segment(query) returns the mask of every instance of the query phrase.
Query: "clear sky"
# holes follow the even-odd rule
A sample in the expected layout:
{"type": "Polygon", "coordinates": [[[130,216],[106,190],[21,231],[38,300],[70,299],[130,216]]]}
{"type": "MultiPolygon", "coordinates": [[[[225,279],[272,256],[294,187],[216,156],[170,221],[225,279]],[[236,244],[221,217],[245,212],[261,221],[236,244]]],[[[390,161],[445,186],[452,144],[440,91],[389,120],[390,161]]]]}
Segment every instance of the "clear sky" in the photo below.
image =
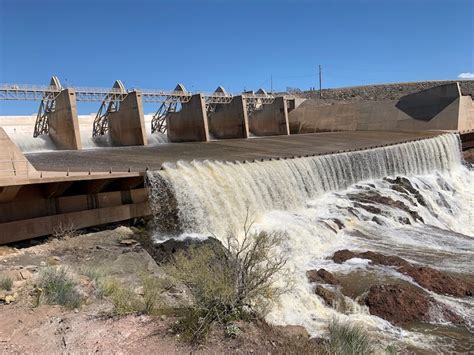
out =
{"type": "MultiPolygon", "coordinates": [[[[48,84],[51,75],[58,75],[64,85],[110,87],[116,79],[121,79],[127,87],[171,89],[180,81],[191,91],[212,91],[220,84],[231,92],[262,87],[270,90],[273,76],[273,90],[284,90],[288,87],[308,88],[317,85],[317,66],[322,65],[323,87],[337,87],[376,83],[438,79],[456,79],[460,73],[474,73],[474,29],[474,0],[440,0],[266,1],[234,1],[70,0],[0,0],[0,83],[48,84]]],[[[0,101],[0,114],[30,114],[36,110],[38,103],[0,101]]],[[[156,108],[146,106],[145,111],[150,112],[156,108]]],[[[87,105],[85,114],[94,109],[87,105]]]]}

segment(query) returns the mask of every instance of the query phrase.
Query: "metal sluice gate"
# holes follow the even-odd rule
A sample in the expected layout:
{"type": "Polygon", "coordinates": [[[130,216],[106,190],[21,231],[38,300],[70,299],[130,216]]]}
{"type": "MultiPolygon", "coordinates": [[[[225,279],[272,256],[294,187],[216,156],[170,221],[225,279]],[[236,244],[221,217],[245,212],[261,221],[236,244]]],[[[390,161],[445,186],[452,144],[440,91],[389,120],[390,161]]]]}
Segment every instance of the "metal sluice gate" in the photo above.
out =
{"type": "MultiPolygon", "coordinates": [[[[69,86],[63,87],[58,77],[53,75],[48,86],[21,84],[0,84],[0,100],[26,100],[41,101],[36,120],[34,132],[34,137],[49,133],[49,116],[55,109],[56,100],[63,90],[74,90],[77,101],[86,102],[102,102],[93,123],[93,137],[105,135],[109,128],[108,120],[110,113],[118,111],[121,103],[130,92],[139,92],[144,103],[161,103],[151,122],[152,133],[166,133],[166,119],[172,112],[178,112],[182,104],[188,103],[194,94],[186,90],[182,84],[178,84],[174,90],[170,91],[140,89],[136,88],[126,89],[121,80],[116,80],[112,88],[78,87],[69,86]]],[[[219,86],[212,94],[201,94],[205,102],[207,113],[211,115],[219,104],[228,104],[232,102],[234,95],[227,93],[223,87],[219,86]]],[[[248,91],[241,94],[246,100],[248,112],[259,109],[262,105],[274,103],[275,97],[261,89],[256,92],[248,91]]]]}

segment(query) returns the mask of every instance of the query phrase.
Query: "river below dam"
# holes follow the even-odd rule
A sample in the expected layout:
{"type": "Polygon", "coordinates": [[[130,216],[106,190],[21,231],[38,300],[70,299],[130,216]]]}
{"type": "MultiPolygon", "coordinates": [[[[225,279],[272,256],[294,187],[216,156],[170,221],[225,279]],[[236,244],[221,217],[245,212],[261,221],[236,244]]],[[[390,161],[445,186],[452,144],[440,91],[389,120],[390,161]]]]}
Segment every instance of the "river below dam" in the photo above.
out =
{"type": "Polygon", "coordinates": [[[324,336],[328,322],[334,319],[361,326],[384,344],[398,344],[402,349],[441,353],[474,351],[474,297],[456,297],[443,295],[424,289],[434,300],[461,320],[455,325],[441,313],[431,309],[428,322],[395,325],[370,313],[367,306],[345,295],[345,309],[330,307],[316,294],[306,275],[308,270],[323,268],[344,280],[354,292],[362,290],[366,280],[387,281],[401,280],[413,284],[413,279],[388,266],[370,264],[366,258],[353,258],[344,263],[337,263],[330,258],[337,250],[348,249],[355,252],[373,251],[402,258],[415,265],[428,266],[470,281],[474,280],[474,171],[462,163],[459,138],[457,134],[444,134],[434,138],[361,151],[302,158],[249,163],[197,162],[181,162],[165,165],[163,170],[148,173],[152,205],[158,227],[155,238],[159,241],[172,237],[186,237],[205,238],[211,235],[223,239],[229,230],[242,231],[248,213],[253,218],[255,230],[282,233],[285,237],[280,249],[288,258],[292,287],[273,307],[267,318],[269,322],[280,325],[302,325],[313,336],[324,336]],[[173,209],[177,229],[165,228],[171,212],[163,209],[164,204],[173,209]]]}

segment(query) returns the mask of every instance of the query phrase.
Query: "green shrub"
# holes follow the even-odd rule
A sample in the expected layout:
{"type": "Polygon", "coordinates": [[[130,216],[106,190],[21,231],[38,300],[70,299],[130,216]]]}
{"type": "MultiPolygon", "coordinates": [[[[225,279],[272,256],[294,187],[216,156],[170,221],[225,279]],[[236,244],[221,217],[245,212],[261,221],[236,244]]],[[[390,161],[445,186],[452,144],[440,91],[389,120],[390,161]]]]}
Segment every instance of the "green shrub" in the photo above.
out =
{"type": "Polygon", "coordinates": [[[194,297],[195,301],[194,306],[186,310],[175,326],[174,330],[181,335],[184,340],[193,343],[199,343],[203,341],[212,325],[217,322],[223,324],[236,320],[263,316],[271,302],[275,300],[286,289],[275,286],[275,275],[283,272],[287,259],[277,250],[282,240],[282,235],[263,232],[257,233],[250,233],[252,224],[245,224],[243,238],[239,240],[234,233],[229,233],[223,246],[223,252],[218,252],[209,246],[199,247],[193,247],[186,252],[178,252],[170,265],[166,268],[168,273],[188,286],[194,297]]]}
{"type": "Polygon", "coordinates": [[[108,297],[112,303],[114,307],[113,313],[117,316],[122,316],[134,313],[141,312],[143,309],[143,303],[135,292],[129,288],[123,285],[114,279],[109,280],[105,280],[101,286],[103,291],[104,296],[108,297]]]}
{"type": "Polygon", "coordinates": [[[328,354],[340,355],[367,354],[371,353],[373,350],[370,344],[370,339],[367,333],[362,328],[346,324],[342,324],[335,320],[333,320],[328,324],[329,338],[328,342],[326,345],[326,350],[328,354]]]}
{"type": "Polygon", "coordinates": [[[77,289],[76,284],[72,278],[70,277],[66,268],[61,267],[59,268],[49,268],[42,270],[39,276],[38,286],[41,290],[41,295],[48,304],[58,304],[71,309],[79,307],[81,302],[81,297],[77,289]]]}
{"type": "Polygon", "coordinates": [[[13,284],[13,280],[11,277],[7,276],[2,276],[0,279],[0,289],[7,291],[11,291],[13,284]]]}
{"type": "Polygon", "coordinates": [[[143,288],[143,313],[151,315],[157,313],[158,310],[162,310],[164,303],[161,297],[163,292],[170,289],[173,285],[170,280],[163,278],[158,278],[153,276],[147,275],[142,275],[141,279],[143,288]]]}

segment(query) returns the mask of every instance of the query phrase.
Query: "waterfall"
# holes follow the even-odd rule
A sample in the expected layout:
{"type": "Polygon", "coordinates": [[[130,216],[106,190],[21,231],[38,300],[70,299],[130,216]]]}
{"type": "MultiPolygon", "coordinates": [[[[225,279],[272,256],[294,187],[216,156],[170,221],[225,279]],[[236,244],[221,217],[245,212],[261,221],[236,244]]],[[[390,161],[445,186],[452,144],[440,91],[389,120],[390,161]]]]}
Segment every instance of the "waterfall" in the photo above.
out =
{"type": "Polygon", "coordinates": [[[223,233],[230,228],[240,228],[248,211],[254,216],[273,210],[289,210],[304,206],[307,201],[327,192],[341,190],[361,181],[377,179],[387,176],[402,175],[410,176],[448,170],[461,163],[459,135],[455,134],[444,134],[434,138],[426,139],[384,147],[352,152],[288,159],[251,162],[221,162],[205,161],[181,162],[164,165],[163,170],[148,173],[148,178],[150,182],[152,207],[157,215],[162,212],[164,203],[168,203],[162,199],[165,189],[171,190],[177,209],[177,216],[181,231],[204,233],[223,233]]]}
{"type": "MultiPolygon", "coordinates": [[[[427,139],[360,151],[288,159],[248,162],[181,162],[165,165],[162,170],[148,173],[151,206],[158,226],[157,239],[180,236],[206,237],[212,233],[219,239],[231,229],[240,232],[249,211],[256,230],[281,233],[285,236],[281,250],[288,258],[287,266],[292,276],[292,289],[275,304],[266,319],[276,325],[303,325],[313,336],[322,336],[329,321],[335,317],[345,322],[359,325],[382,338],[435,352],[463,351],[466,340],[470,336],[464,334],[459,340],[439,339],[429,332],[402,329],[370,314],[368,308],[346,297],[347,308],[343,311],[333,309],[314,293],[313,286],[307,281],[306,270],[323,268],[342,277],[349,277],[356,284],[363,283],[366,275],[382,280],[398,280],[404,277],[389,267],[370,268],[368,260],[354,259],[344,264],[335,264],[330,257],[337,250],[373,251],[403,257],[408,261],[471,277],[474,266],[474,226],[472,222],[474,207],[474,172],[463,166],[459,136],[453,132],[427,139]]],[[[459,300],[431,293],[435,299],[463,319],[471,331],[474,327],[474,302],[473,298],[459,300]]],[[[432,322],[444,325],[442,316],[432,322]]]]}

